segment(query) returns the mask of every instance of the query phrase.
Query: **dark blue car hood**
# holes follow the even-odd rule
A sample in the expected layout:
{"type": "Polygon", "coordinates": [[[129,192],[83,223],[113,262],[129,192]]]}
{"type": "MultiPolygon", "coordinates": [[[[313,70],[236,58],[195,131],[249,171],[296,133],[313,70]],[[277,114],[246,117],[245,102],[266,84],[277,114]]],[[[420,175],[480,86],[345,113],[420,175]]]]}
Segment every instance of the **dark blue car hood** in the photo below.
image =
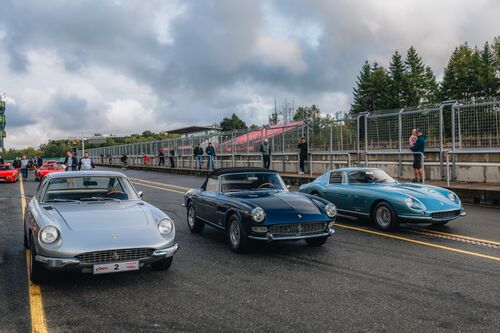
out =
{"type": "Polygon", "coordinates": [[[258,206],[265,210],[266,214],[266,224],[319,221],[326,221],[328,219],[313,201],[307,196],[300,193],[263,191],[257,192],[244,192],[232,194],[228,196],[252,207],[258,206]]]}

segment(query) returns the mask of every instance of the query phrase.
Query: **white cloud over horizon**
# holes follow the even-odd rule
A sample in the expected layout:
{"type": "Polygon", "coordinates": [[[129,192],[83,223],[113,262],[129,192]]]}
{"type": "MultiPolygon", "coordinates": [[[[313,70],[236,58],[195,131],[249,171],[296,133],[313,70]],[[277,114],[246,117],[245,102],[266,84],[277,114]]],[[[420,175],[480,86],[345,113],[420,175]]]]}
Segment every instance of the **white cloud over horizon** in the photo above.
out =
{"type": "Polygon", "coordinates": [[[7,129],[6,148],[36,146],[50,139],[93,133],[122,134],[139,133],[147,129],[157,131],[193,124],[211,124],[234,112],[249,123],[263,124],[274,107],[275,97],[279,105],[285,98],[294,100],[296,106],[317,103],[325,114],[348,110],[354,82],[364,60],[378,61],[385,66],[396,49],[404,54],[412,44],[439,78],[454,47],[464,42],[479,46],[499,35],[500,2],[492,0],[395,1],[261,0],[142,1],[54,0],[47,1],[5,0],[0,15],[0,92],[7,95],[7,129]]]}

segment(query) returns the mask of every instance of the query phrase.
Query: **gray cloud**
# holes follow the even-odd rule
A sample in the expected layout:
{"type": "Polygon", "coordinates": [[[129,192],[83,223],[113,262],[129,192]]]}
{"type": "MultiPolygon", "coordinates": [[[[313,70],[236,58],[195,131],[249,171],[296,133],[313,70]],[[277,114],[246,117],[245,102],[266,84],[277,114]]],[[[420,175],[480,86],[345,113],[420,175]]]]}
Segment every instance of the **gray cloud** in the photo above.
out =
{"type": "MultiPolygon", "coordinates": [[[[193,123],[212,123],[235,111],[251,123],[264,121],[274,105],[274,99],[293,98],[297,105],[342,100],[340,105],[320,105],[325,110],[346,109],[355,79],[364,60],[387,61],[395,48],[403,53],[412,44],[439,76],[453,48],[463,41],[479,45],[499,34],[494,23],[500,15],[500,4],[493,0],[465,1],[352,1],[306,0],[274,1],[256,0],[146,1],[20,1],[8,0],[3,2],[0,14],[0,77],[9,77],[9,85],[0,81],[0,89],[17,101],[7,124],[12,127],[39,126],[39,132],[48,132],[52,128],[61,133],[82,129],[87,131],[116,132],[116,127],[123,131],[138,132],[149,127],[155,130],[193,123]],[[109,116],[117,112],[116,107],[127,107],[129,124],[125,121],[118,126],[109,121],[109,116]],[[48,96],[35,113],[29,109],[34,102],[27,99],[44,94],[48,96]],[[133,116],[135,112],[145,113],[139,122],[133,116]],[[50,67],[50,73],[43,72],[44,65],[50,67]]],[[[16,137],[18,146],[28,141],[16,137]]]]}

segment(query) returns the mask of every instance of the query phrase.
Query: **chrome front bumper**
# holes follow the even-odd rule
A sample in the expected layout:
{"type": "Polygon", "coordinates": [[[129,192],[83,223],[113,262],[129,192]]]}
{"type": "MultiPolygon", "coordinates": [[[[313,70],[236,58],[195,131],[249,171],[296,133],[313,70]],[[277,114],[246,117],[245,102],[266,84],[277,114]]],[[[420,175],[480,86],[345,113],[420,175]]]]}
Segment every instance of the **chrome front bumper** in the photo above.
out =
{"type": "Polygon", "coordinates": [[[335,230],[332,228],[328,228],[328,230],[324,232],[320,233],[308,234],[301,235],[299,234],[295,235],[277,236],[273,235],[272,233],[268,232],[264,235],[260,236],[261,235],[249,235],[248,238],[251,239],[255,240],[271,242],[273,241],[292,240],[297,240],[309,238],[324,237],[330,236],[334,234],[335,230]]]}
{"type": "Polygon", "coordinates": [[[459,215],[453,217],[447,218],[434,218],[431,216],[424,216],[404,215],[399,215],[398,217],[403,220],[415,222],[413,223],[429,223],[436,222],[451,221],[460,217],[466,216],[466,211],[462,210],[459,215]]]}
{"type": "MultiPolygon", "coordinates": [[[[94,265],[87,263],[82,263],[76,258],[61,258],[49,257],[41,255],[36,255],[35,260],[43,264],[46,268],[51,269],[75,268],[82,267],[80,268],[90,267],[94,265]]],[[[153,251],[152,256],[144,260],[139,260],[143,263],[150,263],[158,260],[164,257],[172,257],[178,249],[179,247],[177,243],[167,248],[155,250],[153,251]]]]}

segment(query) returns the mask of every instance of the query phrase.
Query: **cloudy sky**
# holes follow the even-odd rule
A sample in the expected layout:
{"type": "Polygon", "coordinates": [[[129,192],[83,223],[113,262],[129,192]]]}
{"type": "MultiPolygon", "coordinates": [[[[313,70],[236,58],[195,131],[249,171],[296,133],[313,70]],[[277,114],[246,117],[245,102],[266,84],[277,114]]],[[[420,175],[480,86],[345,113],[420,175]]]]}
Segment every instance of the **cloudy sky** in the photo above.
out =
{"type": "Polygon", "coordinates": [[[92,133],[117,134],[137,133],[147,129],[158,131],[193,124],[211,124],[234,112],[250,123],[264,124],[276,98],[279,106],[285,98],[293,99],[296,105],[319,104],[323,112],[331,113],[349,108],[354,81],[364,60],[377,61],[385,66],[394,49],[404,53],[410,45],[414,46],[439,77],[453,48],[465,40],[474,45],[481,45],[500,33],[500,0],[358,0],[285,0],[265,1],[253,0],[171,1],[167,0],[109,1],[46,0],[42,1],[2,0],[0,4],[0,92],[7,95],[7,147],[37,146],[49,139],[92,133]]]}

